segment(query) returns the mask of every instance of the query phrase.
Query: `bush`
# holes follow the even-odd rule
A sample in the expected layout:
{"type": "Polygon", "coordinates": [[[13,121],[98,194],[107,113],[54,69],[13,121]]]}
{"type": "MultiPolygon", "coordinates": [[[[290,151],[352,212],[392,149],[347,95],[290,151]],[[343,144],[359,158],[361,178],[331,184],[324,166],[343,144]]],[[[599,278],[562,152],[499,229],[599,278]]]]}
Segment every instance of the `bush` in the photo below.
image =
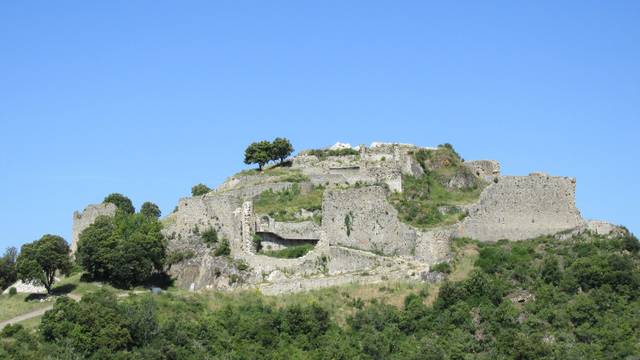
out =
{"type": "Polygon", "coordinates": [[[318,157],[320,160],[324,160],[328,157],[333,156],[359,156],[359,151],[352,148],[344,148],[342,149],[336,149],[332,150],[328,149],[318,149],[308,150],[306,154],[311,155],[318,157]]]}
{"type": "Polygon", "coordinates": [[[218,235],[217,231],[213,228],[211,227],[204,231],[201,235],[203,242],[209,246],[209,245],[214,244],[218,242],[218,235]]]}
{"type": "Polygon", "coordinates": [[[450,264],[446,262],[442,262],[434,265],[430,268],[430,272],[438,272],[446,274],[450,274],[452,270],[450,264]]]}
{"type": "Polygon", "coordinates": [[[210,192],[211,190],[209,187],[204,184],[200,183],[195,185],[194,185],[191,190],[192,197],[193,196],[199,196],[204,195],[210,192]]]}
{"type": "Polygon", "coordinates": [[[11,287],[9,290],[9,295],[12,296],[17,295],[17,289],[15,287],[11,287]]]}
{"type": "Polygon", "coordinates": [[[279,250],[274,250],[264,251],[263,254],[267,256],[279,258],[298,258],[306,255],[309,251],[313,250],[314,246],[310,244],[304,244],[302,245],[298,245],[292,246],[279,250]]]}
{"type": "Polygon", "coordinates": [[[227,239],[223,238],[222,240],[216,249],[215,248],[214,255],[217,256],[226,256],[230,255],[231,251],[229,243],[227,239]]]}

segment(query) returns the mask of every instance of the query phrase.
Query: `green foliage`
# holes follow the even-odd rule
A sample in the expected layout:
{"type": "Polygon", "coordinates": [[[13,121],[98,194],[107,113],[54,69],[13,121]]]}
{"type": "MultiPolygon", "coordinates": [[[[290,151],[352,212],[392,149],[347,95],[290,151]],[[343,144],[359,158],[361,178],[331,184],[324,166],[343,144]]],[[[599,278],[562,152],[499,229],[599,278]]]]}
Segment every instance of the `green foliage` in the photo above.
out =
{"type": "Polygon", "coordinates": [[[55,275],[58,271],[63,274],[67,274],[71,268],[70,251],[68,244],[61,236],[47,234],[34,242],[23,245],[16,261],[16,266],[18,277],[25,282],[32,282],[43,285],[49,294],[55,279],[55,275]]]}
{"type": "Polygon", "coordinates": [[[264,165],[274,158],[272,146],[271,142],[265,141],[259,141],[251,144],[246,148],[245,152],[244,163],[249,165],[250,164],[258,164],[259,171],[262,171],[264,165]]]}
{"type": "Polygon", "coordinates": [[[215,249],[214,254],[216,256],[226,256],[230,255],[231,251],[229,242],[226,238],[222,238],[217,248],[215,249]]]}
{"type": "Polygon", "coordinates": [[[156,218],[160,218],[161,214],[161,211],[159,207],[155,204],[151,202],[144,202],[141,207],[140,212],[144,216],[156,218]]]}
{"type": "Polygon", "coordinates": [[[127,214],[134,214],[135,210],[131,200],[127,197],[119,193],[112,193],[105,197],[102,203],[111,203],[115,205],[121,211],[127,214]]]}
{"type": "MultiPolygon", "coordinates": [[[[209,297],[203,294],[180,296],[169,293],[156,296],[119,300],[105,292],[87,296],[77,303],[62,297],[43,318],[39,335],[34,335],[20,327],[5,328],[0,335],[0,358],[31,359],[50,358],[141,359],[413,359],[633,359],[640,356],[640,287],[637,282],[640,272],[640,254],[628,250],[624,237],[606,238],[593,235],[582,235],[572,239],[560,241],[547,237],[518,242],[474,243],[480,250],[476,269],[464,281],[443,283],[433,305],[428,305],[424,288],[395,305],[356,296],[344,296],[336,289],[324,289],[316,299],[338,298],[322,305],[304,298],[292,305],[290,299],[298,295],[270,298],[251,292],[228,297],[226,301],[211,303],[227,296],[219,293],[209,297]],[[333,304],[342,300],[351,311],[347,316],[333,304]],[[518,300],[513,294],[531,294],[526,300],[518,300]]],[[[241,281],[236,275],[231,281],[241,281]]]]}
{"type": "Polygon", "coordinates": [[[446,274],[450,274],[452,270],[450,264],[446,262],[443,262],[435,264],[430,268],[431,273],[432,272],[438,272],[446,274]]]}
{"type": "Polygon", "coordinates": [[[298,184],[293,184],[290,188],[275,192],[270,189],[260,194],[254,202],[254,209],[257,214],[267,214],[278,221],[301,221],[295,215],[303,209],[310,211],[314,211],[321,210],[322,204],[322,198],[324,191],[323,187],[317,186],[308,192],[303,192],[298,184]]]}
{"type": "Polygon", "coordinates": [[[15,287],[11,287],[9,290],[9,295],[12,296],[13,296],[17,295],[17,289],[15,287]]]}
{"type": "Polygon", "coordinates": [[[2,257],[0,257],[0,292],[12,284],[17,280],[16,260],[17,258],[17,249],[14,247],[8,247],[2,257]]]}
{"type": "Polygon", "coordinates": [[[281,258],[288,258],[288,259],[301,257],[305,255],[310,251],[313,250],[314,246],[310,244],[304,244],[300,245],[290,246],[280,250],[270,250],[262,252],[264,255],[272,257],[281,258]]]}
{"type": "Polygon", "coordinates": [[[324,160],[328,157],[333,156],[359,156],[359,151],[351,148],[344,148],[342,149],[333,149],[335,150],[327,149],[318,149],[308,150],[306,154],[311,155],[318,157],[320,160],[324,160]]]}
{"type": "Polygon", "coordinates": [[[204,243],[208,246],[209,246],[218,242],[218,234],[216,230],[211,227],[206,230],[200,235],[204,243]]]}
{"type": "Polygon", "coordinates": [[[195,253],[190,250],[177,250],[167,253],[165,261],[165,271],[168,271],[171,267],[171,266],[192,258],[195,257],[195,253]]]}
{"type": "Polygon", "coordinates": [[[347,237],[349,237],[351,233],[353,224],[353,214],[354,213],[350,212],[349,213],[345,215],[344,222],[344,223],[346,230],[347,237]]]}
{"type": "Polygon", "coordinates": [[[193,196],[199,196],[204,195],[210,192],[211,190],[209,187],[204,184],[200,183],[195,185],[194,185],[191,190],[192,197],[193,196]]]}
{"type": "Polygon", "coordinates": [[[293,153],[294,149],[291,143],[288,139],[278,137],[272,142],[271,147],[271,160],[280,160],[281,163],[289,156],[293,153]]]}
{"type": "Polygon", "coordinates": [[[162,271],[165,264],[166,250],[166,241],[161,232],[162,224],[154,217],[148,217],[141,214],[133,214],[119,213],[114,217],[99,216],[95,222],[82,232],[79,237],[77,255],[77,260],[88,274],[93,278],[107,281],[116,286],[125,288],[143,283],[155,273],[162,271]]]}
{"type": "Polygon", "coordinates": [[[401,220],[414,226],[421,228],[452,224],[462,220],[466,215],[458,206],[476,201],[485,185],[484,181],[476,177],[469,169],[462,165],[462,159],[448,143],[440,146],[435,150],[421,149],[415,152],[414,156],[421,165],[425,173],[421,176],[402,176],[403,192],[390,194],[389,200],[398,211],[401,220]],[[469,185],[463,188],[446,188],[453,177],[466,179],[469,185]]]}

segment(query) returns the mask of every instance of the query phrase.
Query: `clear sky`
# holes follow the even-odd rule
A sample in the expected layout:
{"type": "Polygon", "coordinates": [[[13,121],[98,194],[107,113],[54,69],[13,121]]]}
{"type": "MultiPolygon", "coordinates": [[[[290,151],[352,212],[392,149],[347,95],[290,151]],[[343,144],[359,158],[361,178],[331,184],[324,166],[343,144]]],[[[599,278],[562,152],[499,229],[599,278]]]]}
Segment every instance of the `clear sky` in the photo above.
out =
{"type": "Polygon", "coordinates": [[[0,7],[0,250],[36,239],[48,232],[70,239],[72,212],[101,201],[111,191],[128,195],[137,207],[146,200],[157,202],[166,214],[200,181],[213,187],[241,168],[244,148],[252,141],[283,136],[290,138],[297,149],[326,146],[338,141],[358,144],[376,141],[406,142],[430,146],[450,141],[466,159],[498,159],[504,174],[522,175],[534,171],[577,177],[577,203],[584,217],[608,220],[640,233],[640,161],[637,141],[640,130],[640,1],[468,1],[444,2],[413,1],[62,1],[5,1],[0,7]]]}

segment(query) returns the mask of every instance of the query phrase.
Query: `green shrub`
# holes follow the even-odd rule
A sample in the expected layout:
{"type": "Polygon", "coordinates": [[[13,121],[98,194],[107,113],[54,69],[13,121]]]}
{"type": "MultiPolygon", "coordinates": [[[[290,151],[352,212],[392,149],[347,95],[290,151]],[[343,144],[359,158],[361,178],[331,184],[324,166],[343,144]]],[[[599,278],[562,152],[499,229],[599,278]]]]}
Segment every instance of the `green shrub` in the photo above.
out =
{"type": "Polygon", "coordinates": [[[344,148],[342,149],[336,149],[332,150],[328,149],[318,149],[308,150],[306,154],[311,155],[318,157],[320,160],[324,160],[328,157],[333,156],[359,156],[359,151],[351,148],[344,148]]]}
{"type": "Polygon", "coordinates": [[[203,242],[209,246],[209,245],[214,244],[218,242],[218,234],[216,230],[211,227],[206,230],[200,235],[203,242]]]}
{"type": "Polygon", "coordinates": [[[120,210],[127,214],[131,214],[135,213],[135,209],[133,205],[131,200],[127,197],[119,193],[113,193],[106,196],[102,203],[111,203],[115,205],[120,210]]]}
{"type": "Polygon", "coordinates": [[[17,289],[15,287],[11,287],[9,290],[9,295],[12,296],[17,295],[17,289]]]}
{"type": "Polygon", "coordinates": [[[452,270],[450,264],[446,262],[443,262],[435,264],[430,268],[430,272],[438,272],[446,274],[450,274],[452,270]]]}
{"type": "Polygon", "coordinates": [[[225,238],[223,238],[220,242],[217,248],[215,249],[214,254],[216,256],[226,256],[230,255],[231,251],[229,241],[225,238]]]}
{"type": "Polygon", "coordinates": [[[272,257],[281,258],[298,258],[306,255],[309,251],[313,250],[314,246],[310,244],[305,244],[301,245],[292,246],[279,250],[273,250],[265,251],[261,254],[272,257]]]}

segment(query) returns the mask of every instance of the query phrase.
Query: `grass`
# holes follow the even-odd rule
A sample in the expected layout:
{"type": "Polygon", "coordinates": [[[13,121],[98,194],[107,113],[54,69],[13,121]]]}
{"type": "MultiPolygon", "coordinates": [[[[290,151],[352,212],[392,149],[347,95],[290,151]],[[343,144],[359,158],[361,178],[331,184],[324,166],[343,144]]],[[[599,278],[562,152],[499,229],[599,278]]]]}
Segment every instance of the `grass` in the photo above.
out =
{"type": "Polygon", "coordinates": [[[331,156],[358,156],[358,158],[360,154],[357,150],[350,148],[346,148],[342,149],[337,149],[333,150],[327,149],[318,149],[308,150],[306,154],[316,156],[320,160],[324,160],[331,156]]]}
{"type": "Polygon", "coordinates": [[[312,190],[304,192],[296,183],[291,187],[284,190],[275,192],[271,190],[264,191],[254,202],[254,209],[256,214],[267,214],[278,221],[302,221],[307,219],[300,219],[295,216],[300,210],[304,209],[308,211],[316,211],[321,209],[322,205],[322,199],[324,191],[323,187],[315,186],[312,190]]]}
{"type": "Polygon", "coordinates": [[[264,251],[260,254],[272,257],[281,258],[285,258],[289,259],[301,257],[305,255],[315,247],[310,244],[304,244],[302,245],[291,246],[280,250],[270,250],[264,251]]]}
{"type": "Polygon", "coordinates": [[[305,175],[298,169],[291,169],[286,167],[282,167],[276,165],[266,168],[262,171],[258,171],[257,169],[250,169],[241,171],[233,176],[235,177],[252,176],[258,175],[263,176],[270,182],[290,182],[297,183],[302,182],[309,181],[309,177],[305,175]]]}
{"type": "Polygon", "coordinates": [[[423,176],[402,176],[403,193],[394,193],[389,196],[389,200],[398,211],[400,219],[406,223],[419,228],[430,228],[436,226],[449,225],[461,221],[467,214],[460,209],[460,205],[471,203],[477,201],[486,184],[483,180],[475,177],[467,168],[462,165],[462,160],[450,145],[445,144],[440,146],[435,150],[422,149],[413,154],[416,159],[421,165],[425,172],[423,176]],[[467,177],[474,180],[467,188],[459,189],[449,189],[444,185],[457,176],[467,177]]]}
{"type": "Polygon", "coordinates": [[[5,295],[0,295],[0,321],[8,320],[20,315],[52,305],[54,301],[48,301],[40,302],[38,298],[40,298],[29,294],[17,294],[13,296],[5,295]]]}

